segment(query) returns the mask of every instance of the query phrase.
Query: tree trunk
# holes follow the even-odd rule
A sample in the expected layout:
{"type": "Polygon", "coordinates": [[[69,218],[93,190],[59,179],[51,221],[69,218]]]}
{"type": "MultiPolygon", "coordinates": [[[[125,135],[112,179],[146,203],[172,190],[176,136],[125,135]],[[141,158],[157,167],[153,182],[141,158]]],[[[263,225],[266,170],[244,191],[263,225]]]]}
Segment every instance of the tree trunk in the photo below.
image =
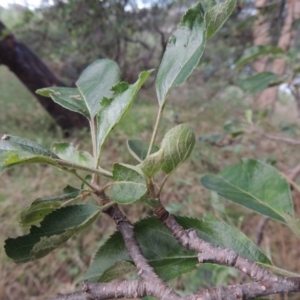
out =
{"type": "MultiPolygon", "coordinates": [[[[258,46],[261,45],[266,45],[270,43],[270,23],[264,10],[268,3],[268,0],[255,0],[255,7],[257,11],[257,13],[254,24],[253,35],[253,43],[258,46]]],[[[254,70],[258,73],[265,71],[267,66],[268,61],[268,57],[266,56],[262,56],[255,60],[255,61],[253,65],[254,70]]]]}
{"type": "Polygon", "coordinates": [[[65,86],[62,82],[58,80],[39,58],[34,54],[23,44],[17,41],[15,37],[11,34],[2,22],[0,20],[0,34],[1,38],[0,43],[0,64],[6,65],[19,79],[34,95],[40,103],[54,119],[62,129],[68,131],[75,128],[82,128],[88,125],[88,123],[84,116],[66,109],[52,101],[51,99],[35,94],[36,89],[52,86],[65,86]]]}
{"type": "MultiPolygon", "coordinates": [[[[285,16],[284,24],[282,28],[280,37],[278,41],[278,47],[282,48],[284,52],[287,52],[293,43],[294,41],[295,30],[293,28],[293,23],[296,19],[300,17],[300,0],[290,0],[288,4],[287,13],[286,18],[285,16]]],[[[274,104],[277,98],[278,94],[278,86],[272,87],[265,90],[258,96],[257,101],[259,108],[265,108],[269,106],[274,104]]],[[[286,61],[282,58],[278,58],[273,61],[270,70],[274,73],[280,76],[284,74],[286,67],[286,61]]]]}

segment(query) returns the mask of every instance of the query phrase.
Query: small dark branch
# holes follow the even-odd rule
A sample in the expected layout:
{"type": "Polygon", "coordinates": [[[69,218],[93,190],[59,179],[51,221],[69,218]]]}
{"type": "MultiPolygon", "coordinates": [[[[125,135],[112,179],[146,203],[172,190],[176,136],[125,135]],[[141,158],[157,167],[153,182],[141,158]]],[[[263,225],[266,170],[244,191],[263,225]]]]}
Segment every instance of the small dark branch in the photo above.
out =
{"type": "Polygon", "coordinates": [[[259,222],[258,226],[257,227],[256,233],[255,244],[259,246],[261,244],[263,236],[264,229],[266,224],[269,219],[266,217],[262,217],[259,222]]]}
{"type": "Polygon", "coordinates": [[[208,300],[230,300],[247,299],[251,299],[263,296],[274,294],[278,294],[290,292],[298,292],[300,289],[300,278],[287,278],[279,282],[273,281],[263,281],[252,283],[238,285],[234,285],[225,287],[220,287],[202,290],[195,295],[199,298],[195,299],[208,300]]]}
{"type": "Polygon", "coordinates": [[[141,45],[143,47],[148,50],[150,50],[150,46],[146,43],[143,41],[139,39],[133,39],[130,37],[126,36],[122,38],[127,42],[136,43],[137,43],[141,45]]]}
{"type": "Polygon", "coordinates": [[[279,136],[277,136],[265,133],[259,130],[256,130],[255,132],[260,135],[272,140],[281,141],[294,145],[300,145],[300,140],[298,140],[290,138],[279,136]]]}
{"type": "Polygon", "coordinates": [[[64,294],[58,294],[54,297],[47,299],[48,300],[87,300],[91,299],[84,293],[80,292],[76,292],[76,293],[67,294],[63,295],[64,294]]]}
{"type": "Polygon", "coordinates": [[[300,172],[300,164],[297,165],[297,166],[290,170],[289,175],[288,173],[288,177],[292,180],[294,180],[296,179],[300,172]]]}
{"type": "MultiPolygon", "coordinates": [[[[132,259],[136,266],[138,270],[138,275],[144,280],[156,287],[156,291],[153,296],[159,297],[159,299],[180,299],[178,294],[174,292],[170,287],[159,278],[143,255],[140,247],[134,233],[133,226],[127,219],[125,215],[124,215],[116,204],[105,211],[115,222],[117,226],[118,231],[121,233],[124,240],[126,249],[129,255],[132,259]]],[[[110,201],[103,192],[100,196],[103,202],[110,201]]]]}

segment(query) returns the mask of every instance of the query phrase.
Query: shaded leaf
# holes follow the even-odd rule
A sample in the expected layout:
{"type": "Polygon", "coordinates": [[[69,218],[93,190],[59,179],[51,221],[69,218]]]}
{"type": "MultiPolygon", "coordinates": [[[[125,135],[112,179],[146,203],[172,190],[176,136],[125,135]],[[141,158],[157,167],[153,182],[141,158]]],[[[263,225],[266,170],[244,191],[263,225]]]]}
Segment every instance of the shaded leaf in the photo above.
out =
{"type": "Polygon", "coordinates": [[[246,48],[241,58],[235,63],[235,68],[239,68],[251,62],[256,59],[260,56],[263,55],[272,54],[276,55],[277,54],[284,54],[284,51],[279,47],[268,45],[257,45],[246,48]]]}
{"type": "Polygon", "coordinates": [[[146,195],[147,191],[146,179],[144,177],[141,171],[137,167],[123,164],[115,163],[113,169],[113,176],[114,180],[112,188],[112,199],[117,202],[121,204],[127,204],[135,202],[141,199],[146,195]]]}
{"type": "Polygon", "coordinates": [[[202,6],[199,3],[187,11],[184,15],[178,28],[170,37],[159,68],[156,80],[156,91],[160,107],[165,104],[166,99],[172,88],[181,84],[187,79],[198,64],[203,53],[206,39],[206,26],[204,18],[202,6]]]}
{"type": "Polygon", "coordinates": [[[105,98],[101,100],[100,110],[97,116],[98,124],[98,152],[100,152],[103,145],[107,137],[111,131],[121,119],[130,107],[137,93],[141,87],[153,70],[149,70],[140,73],[139,78],[136,83],[131,85],[127,85],[127,89],[124,91],[124,83],[118,84],[122,86],[122,88],[115,86],[114,89],[116,90],[120,89],[120,93],[119,93],[112,99],[105,98]]]}
{"type": "Polygon", "coordinates": [[[83,165],[89,167],[93,167],[94,165],[94,160],[90,153],[84,151],[80,151],[75,148],[72,144],[63,142],[61,143],[54,143],[52,146],[53,151],[62,159],[68,161],[72,162],[79,165],[83,165]]]}
{"type": "Polygon", "coordinates": [[[165,173],[170,173],[189,157],[192,151],[195,144],[195,136],[191,127],[187,124],[181,124],[174,127],[166,133],[163,139],[161,144],[161,148],[164,152],[164,161],[162,169],[165,173]]]}
{"type": "Polygon", "coordinates": [[[251,159],[243,159],[240,163],[226,168],[218,175],[207,175],[201,178],[201,181],[204,186],[209,189],[215,191],[221,196],[234,202],[275,220],[286,223],[284,214],[294,215],[292,202],[289,185],[284,177],[272,166],[257,160],[251,159]]]}
{"type": "Polygon", "coordinates": [[[136,269],[135,265],[131,262],[129,262],[121,260],[122,261],[117,261],[114,265],[106,270],[99,279],[99,282],[108,282],[112,281],[121,277],[123,277],[129,273],[136,271],[136,269]]]}
{"type": "Polygon", "coordinates": [[[206,38],[207,40],[211,38],[222,26],[231,14],[233,11],[236,5],[236,0],[227,0],[223,2],[212,7],[207,10],[205,14],[206,27],[207,31],[206,34],[206,38]]]}
{"type": "Polygon", "coordinates": [[[277,75],[271,72],[262,72],[260,73],[240,81],[239,83],[240,87],[244,90],[244,92],[251,94],[255,93],[260,92],[270,86],[271,82],[274,81],[277,77],[277,75]]]}
{"type": "Polygon", "coordinates": [[[64,192],[61,196],[56,196],[40,198],[36,199],[31,205],[23,210],[20,216],[20,222],[22,226],[29,226],[41,222],[44,218],[47,215],[60,207],[63,201],[73,199],[80,195],[81,190],[72,187],[68,185],[63,191],[64,192]]]}
{"type": "Polygon", "coordinates": [[[81,94],[77,88],[59,87],[50,87],[48,88],[43,88],[36,91],[36,93],[46,97],[50,97],[53,101],[70,110],[76,112],[80,113],[86,117],[86,118],[91,119],[87,106],[81,94]]]}
{"type": "MultiPolygon", "coordinates": [[[[129,151],[134,158],[140,162],[141,162],[146,158],[149,146],[149,144],[141,140],[137,140],[128,140],[127,142],[127,146],[129,150],[129,151]]],[[[156,146],[153,146],[151,150],[151,154],[158,151],[160,149],[156,146]]]]}
{"type": "Polygon", "coordinates": [[[27,235],[15,238],[16,239],[10,238],[5,241],[5,250],[7,255],[16,262],[19,263],[25,262],[43,257],[63,243],[73,235],[90,225],[97,217],[100,211],[100,207],[88,204],[83,205],[77,205],[67,206],[56,210],[46,216],[44,220],[40,223],[40,227],[34,226],[30,227],[30,233],[27,235]]]}
{"type": "MultiPolygon", "coordinates": [[[[140,221],[134,225],[134,230],[139,244],[144,255],[157,274],[165,281],[170,280],[180,275],[191,271],[196,268],[198,263],[197,254],[181,246],[161,222],[156,217],[151,217],[140,221]]],[[[200,236],[206,241],[213,242],[215,246],[227,247],[232,249],[241,255],[254,261],[267,264],[271,264],[267,257],[242,233],[236,229],[224,223],[215,221],[204,221],[197,219],[192,219],[185,217],[177,217],[177,221],[186,228],[195,228],[200,236]]],[[[99,248],[91,265],[87,271],[79,280],[99,281],[104,272],[114,266],[116,262],[122,261],[131,262],[126,250],[121,234],[116,231],[104,245],[99,248]]]]}
{"type": "Polygon", "coordinates": [[[113,97],[114,92],[110,89],[120,81],[120,70],[116,62],[108,59],[99,59],[87,67],[82,73],[76,83],[76,87],[77,86],[86,104],[91,119],[97,114],[100,108],[100,103],[103,98],[109,98],[113,97]]]}

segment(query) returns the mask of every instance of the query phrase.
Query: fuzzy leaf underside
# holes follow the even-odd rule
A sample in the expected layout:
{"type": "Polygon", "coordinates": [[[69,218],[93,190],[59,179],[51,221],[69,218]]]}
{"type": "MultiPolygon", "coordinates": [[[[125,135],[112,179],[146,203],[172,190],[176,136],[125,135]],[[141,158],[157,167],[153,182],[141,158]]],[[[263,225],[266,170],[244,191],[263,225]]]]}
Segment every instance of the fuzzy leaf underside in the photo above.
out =
{"type": "Polygon", "coordinates": [[[121,204],[129,204],[137,201],[141,199],[146,195],[147,191],[146,180],[141,171],[137,167],[129,165],[115,163],[117,164],[114,164],[113,173],[114,182],[112,188],[112,199],[117,202],[121,204]]]}
{"type": "Polygon", "coordinates": [[[181,124],[174,127],[166,133],[163,139],[161,144],[161,148],[163,151],[164,157],[164,161],[162,167],[163,171],[168,174],[174,170],[183,162],[189,157],[192,151],[195,144],[195,136],[191,128],[188,124],[181,124]]]}

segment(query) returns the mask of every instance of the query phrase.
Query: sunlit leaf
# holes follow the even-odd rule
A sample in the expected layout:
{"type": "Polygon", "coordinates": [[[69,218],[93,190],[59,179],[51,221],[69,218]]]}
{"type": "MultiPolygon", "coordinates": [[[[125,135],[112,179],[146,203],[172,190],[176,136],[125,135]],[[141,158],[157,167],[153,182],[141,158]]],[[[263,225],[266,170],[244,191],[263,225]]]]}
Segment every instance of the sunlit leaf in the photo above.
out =
{"type": "Polygon", "coordinates": [[[99,112],[97,116],[98,122],[98,151],[100,151],[107,137],[111,131],[121,119],[123,115],[127,112],[131,105],[138,92],[141,87],[153,70],[149,70],[140,73],[139,78],[135,84],[129,85],[128,84],[124,86],[124,83],[120,83],[114,87],[114,91],[118,92],[114,98],[106,98],[102,99],[99,112]]]}
{"type": "Polygon", "coordinates": [[[161,145],[161,149],[163,149],[164,155],[164,161],[162,169],[165,173],[170,173],[189,157],[192,151],[195,144],[195,136],[191,127],[187,124],[181,124],[175,127],[174,127],[166,133],[162,141],[161,145]]]}
{"type": "Polygon", "coordinates": [[[227,0],[223,2],[212,7],[206,11],[205,16],[206,26],[207,30],[206,37],[207,40],[211,38],[223,25],[233,11],[236,5],[236,0],[227,0]]]}
{"type": "Polygon", "coordinates": [[[100,108],[100,103],[103,98],[110,98],[114,96],[114,92],[110,89],[120,81],[120,70],[116,62],[108,59],[99,59],[87,67],[82,73],[76,83],[77,86],[86,104],[87,108],[89,112],[90,118],[93,118],[98,112],[100,108]]]}
{"type": "Polygon", "coordinates": [[[207,175],[201,178],[202,184],[207,188],[216,192],[225,198],[275,220],[286,223],[284,215],[287,214],[292,216],[294,215],[293,204],[291,197],[289,184],[283,176],[272,166],[257,160],[249,159],[244,159],[239,163],[226,168],[218,175],[207,175]]]}
{"type": "Polygon", "coordinates": [[[113,177],[115,181],[112,187],[112,199],[117,202],[121,204],[127,204],[132,203],[141,199],[146,195],[147,191],[146,180],[143,175],[141,171],[136,167],[129,165],[115,163],[113,170],[113,177]]]}
{"type": "Polygon", "coordinates": [[[25,262],[43,257],[53,250],[58,247],[73,235],[90,225],[96,218],[100,211],[100,207],[88,204],[83,205],[76,205],[68,206],[58,209],[47,215],[43,221],[41,222],[39,227],[33,225],[30,229],[30,233],[27,235],[15,238],[10,238],[5,241],[5,250],[7,255],[16,262],[19,263],[25,262]]]}
{"type": "Polygon", "coordinates": [[[54,143],[52,146],[53,151],[62,159],[68,161],[72,162],[79,165],[83,165],[89,167],[93,167],[94,165],[94,160],[90,153],[84,151],[80,151],[76,149],[73,145],[68,143],[63,142],[61,143],[54,143]]]}
{"type": "Polygon", "coordinates": [[[206,39],[206,26],[202,7],[200,3],[199,3],[185,13],[177,30],[170,37],[159,68],[156,80],[156,90],[158,101],[160,106],[164,105],[168,95],[173,87],[177,86],[186,81],[194,69],[198,64],[203,53],[206,39]]]}
{"type": "Polygon", "coordinates": [[[80,113],[86,117],[86,118],[91,119],[87,106],[81,94],[77,88],[61,87],[50,87],[48,88],[43,88],[36,91],[36,93],[46,97],[50,97],[53,101],[70,110],[76,112],[80,113]]]}
{"type": "MultiPolygon", "coordinates": [[[[159,276],[165,281],[170,280],[180,275],[191,271],[195,269],[198,263],[197,254],[179,245],[175,238],[157,218],[152,217],[140,221],[134,225],[134,230],[143,254],[159,276]]],[[[212,242],[215,246],[232,249],[242,256],[251,260],[269,265],[271,264],[270,260],[260,251],[258,247],[243,234],[236,229],[222,222],[212,221],[203,221],[199,219],[193,219],[185,217],[177,217],[177,221],[185,228],[195,228],[200,237],[209,242],[212,242]]],[[[127,253],[121,234],[117,232],[102,246],[98,250],[91,265],[87,271],[79,280],[97,281],[101,281],[101,276],[119,261],[132,262],[127,253]]],[[[115,277],[112,280],[119,278],[115,277]]]]}

